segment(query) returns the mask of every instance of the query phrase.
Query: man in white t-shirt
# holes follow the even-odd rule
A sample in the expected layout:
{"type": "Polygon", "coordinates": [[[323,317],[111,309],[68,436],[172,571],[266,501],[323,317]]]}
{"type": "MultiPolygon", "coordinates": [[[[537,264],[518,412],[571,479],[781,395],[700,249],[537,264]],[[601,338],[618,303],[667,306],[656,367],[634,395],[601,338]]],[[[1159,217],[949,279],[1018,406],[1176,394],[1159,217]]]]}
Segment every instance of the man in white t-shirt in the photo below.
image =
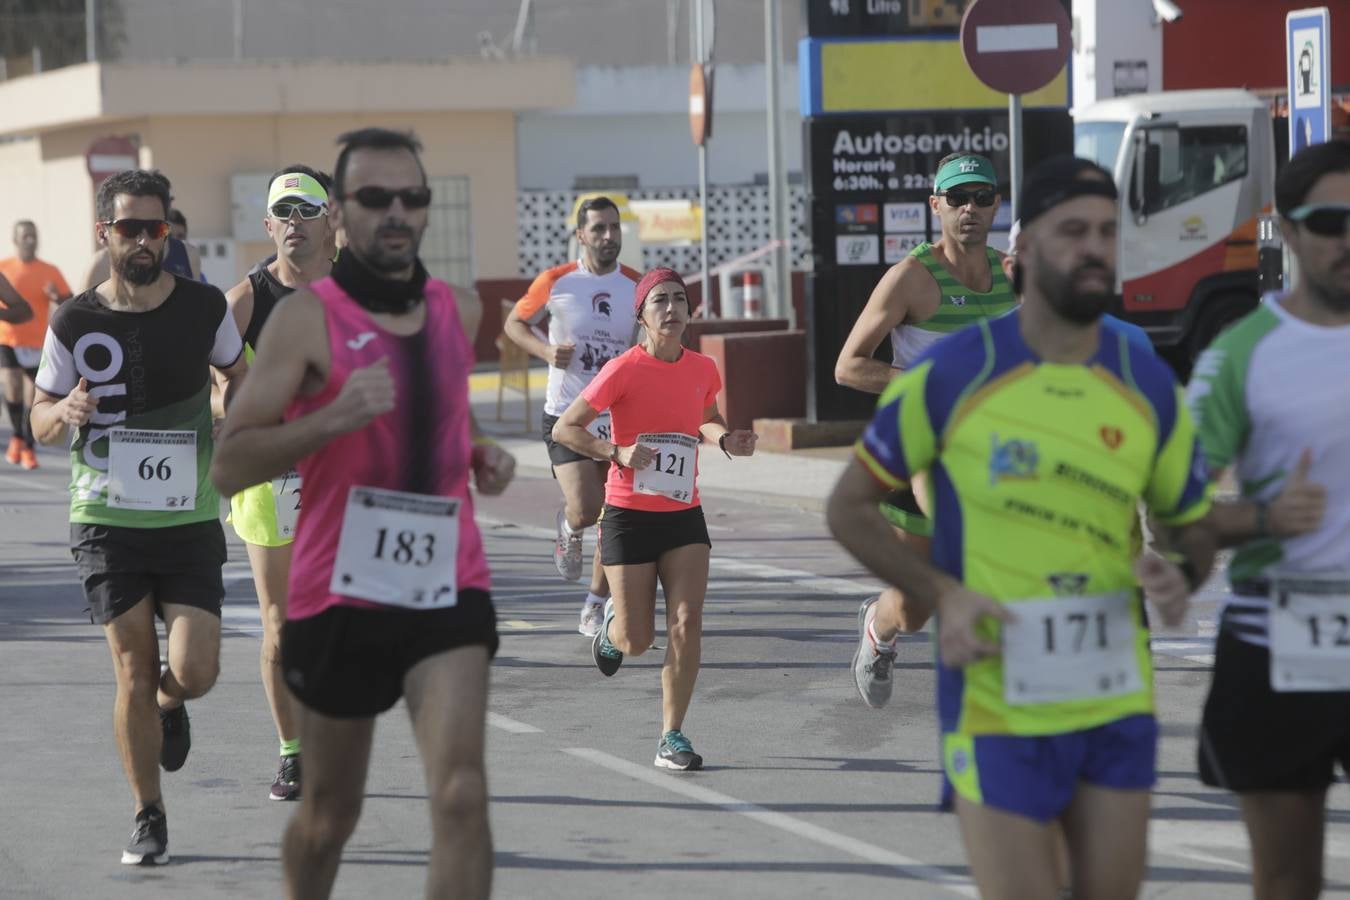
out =
{"type": "Polygon", "coordinates": [[[1233,468],[1240,496],[1215,503],[1213,516],[1222,545],[1237,548],[1227,571],[1232,586],[1221,611],[1211,688],[1203,712],[1198,764],[1203,782],[1237,793],[1251,846],[1255,897],[1316,897],[1322,886],[1328,788],[1350,767],[1350,449],[1350,201],[1350,142],[1340,139],[1302,149],[1281,169],[1274,191],[1283,239],[1298,263],[1298,277],[1289,293],[1272,296],[1218,337],[1196,362],[1187,394],[1211,471],[1233,468]]]}
{"type": "MultiPolygon", "coordinates": [[[[636,325],[633,299],[635,287],[642,275],[618,262],[622,241],[619,210],[613,201],[600,195],[580,204],[575,233],[582,250],[581,259],[541,272],[504,322],[504,333],[521,348],[550,364],[542,429],[553,472],[563,492],[565,504],[557,511],[554,562],[561,576],[568,581],[580,581],[583,571],[582,532],[598,520],[604,500],[604,483],[609,461],[593,461],[552,440],[552,426],[606,363],[633,345],[636,325]],[[536,328],[548,319],[547,339],[536,328]]],[[[580,614],[579,633],[593,638],[603,620],[603,605],[610,593],[597,550],[589,591],[580,614]]],[[[610,421],[606,414],[590,425],[592,433],[608,441],[610,421]]]]}

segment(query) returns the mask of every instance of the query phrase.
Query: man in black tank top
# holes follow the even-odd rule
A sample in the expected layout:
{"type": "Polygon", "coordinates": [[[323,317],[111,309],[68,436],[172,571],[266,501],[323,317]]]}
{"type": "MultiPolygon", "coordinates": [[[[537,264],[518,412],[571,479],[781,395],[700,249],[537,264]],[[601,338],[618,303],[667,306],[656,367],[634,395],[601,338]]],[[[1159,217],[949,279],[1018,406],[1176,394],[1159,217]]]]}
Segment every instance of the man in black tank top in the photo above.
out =
{"type": "MultiPolygon", "coordinates": [[[[261,651],[262,678],[280,744],[280,763],[268,797],[273,800],[299,800],[301,785],[299,721],[282,675],[280,645],[282,624],[285,620],[294,524],[302,489],[298,475],[251,487],[231,497],[231,524],[247,548],[264,629],[261,651]]],[[[273,259],[255,266],[242,281],[225,296],[251,359],[266,321],[279,301],[297,288],[330,275],[334,253],[334,232],[329,219],[331,176],[297,163],[279,170],[269,181],[267,213],[264,223],[277,248],[273,259]]]]}

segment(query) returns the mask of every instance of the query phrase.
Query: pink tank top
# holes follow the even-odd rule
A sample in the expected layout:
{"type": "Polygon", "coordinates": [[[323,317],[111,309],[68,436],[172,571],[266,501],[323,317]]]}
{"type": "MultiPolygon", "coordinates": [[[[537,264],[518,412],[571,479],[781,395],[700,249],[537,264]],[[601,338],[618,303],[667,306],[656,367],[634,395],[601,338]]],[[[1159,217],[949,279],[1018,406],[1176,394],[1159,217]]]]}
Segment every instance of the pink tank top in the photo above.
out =
{"type": "Polygon", "coordinates": [[[293,549],[287,616],[291,620],[309,618],[337,605],[380,609],[377,603],[330,592],[329,588],[350,487],[363,486],[461,499],[456,569],[457,590],[490,590],[490,573],[468,488],[472,453],[468,380],[473,364],[472,347],[461,326],[455,298],[449,284],[433,279],[426,284],[426,323],[418,334],[401,338],[384,330],[330,277],[309,286],[324,304],[331,359],[328,381],[316,396],[295,398],[284,413],[288,422],[333,402],[352,371],[387,357],[396,383],[396,408],[363,428],[335,439],[296,465],[303,480],[302,504],[293,549]]]}

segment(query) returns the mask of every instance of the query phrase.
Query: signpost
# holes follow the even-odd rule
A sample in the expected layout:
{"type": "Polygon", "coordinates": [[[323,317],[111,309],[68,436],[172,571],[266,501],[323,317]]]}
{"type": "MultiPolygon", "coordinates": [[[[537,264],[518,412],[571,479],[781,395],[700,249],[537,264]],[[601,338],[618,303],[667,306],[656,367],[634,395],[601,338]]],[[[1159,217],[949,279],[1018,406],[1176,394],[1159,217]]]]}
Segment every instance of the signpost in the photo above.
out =
{"type": "Polygon", "coordinates": [[[1035,91],[1050,83],[1065,66],[1072,50],[1070,19],[1062,4],[1056,0],[976,0],[967,9],[962,19],[960,32],[963,55],[972,72],[987,86],[1009,95],[1010,182],[1013,219],[1017,218],[1023,164],[1022,109],[1021,95],[1035,91]]]}
{"type": "Polygon", "coordinates": [[[1286,17],[1287,76],[1289,102],[1290,154],[1294,154],[1310,145],[1327,141],[1331,134],[1330,33],[1329,10],[1325,7],[1290,11],[1286,17]]]}
{"type": "Polygon", "coordinates": [[[86,153],[87,169],[95,187],[110,176],[119,172],[138,167],[138,143],[134,138],[122,136],[110,136],[97,139],[90,146],[86,153]]]}

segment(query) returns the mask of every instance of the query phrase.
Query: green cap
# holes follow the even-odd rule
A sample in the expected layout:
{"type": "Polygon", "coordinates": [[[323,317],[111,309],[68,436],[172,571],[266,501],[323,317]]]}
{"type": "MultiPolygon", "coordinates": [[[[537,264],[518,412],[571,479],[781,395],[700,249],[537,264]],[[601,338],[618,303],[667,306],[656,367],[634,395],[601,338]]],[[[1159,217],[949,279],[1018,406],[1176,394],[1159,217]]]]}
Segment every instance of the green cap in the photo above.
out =
{"type": "Polygon", "coordinates": [[[954,186],[974,182],[986,184],[997,188],[998,182],[992,163],[983,156],[972,154],[959,157],[948,162],[939,169],[935,179],[934,192],[939,194],[954,186]]]}

